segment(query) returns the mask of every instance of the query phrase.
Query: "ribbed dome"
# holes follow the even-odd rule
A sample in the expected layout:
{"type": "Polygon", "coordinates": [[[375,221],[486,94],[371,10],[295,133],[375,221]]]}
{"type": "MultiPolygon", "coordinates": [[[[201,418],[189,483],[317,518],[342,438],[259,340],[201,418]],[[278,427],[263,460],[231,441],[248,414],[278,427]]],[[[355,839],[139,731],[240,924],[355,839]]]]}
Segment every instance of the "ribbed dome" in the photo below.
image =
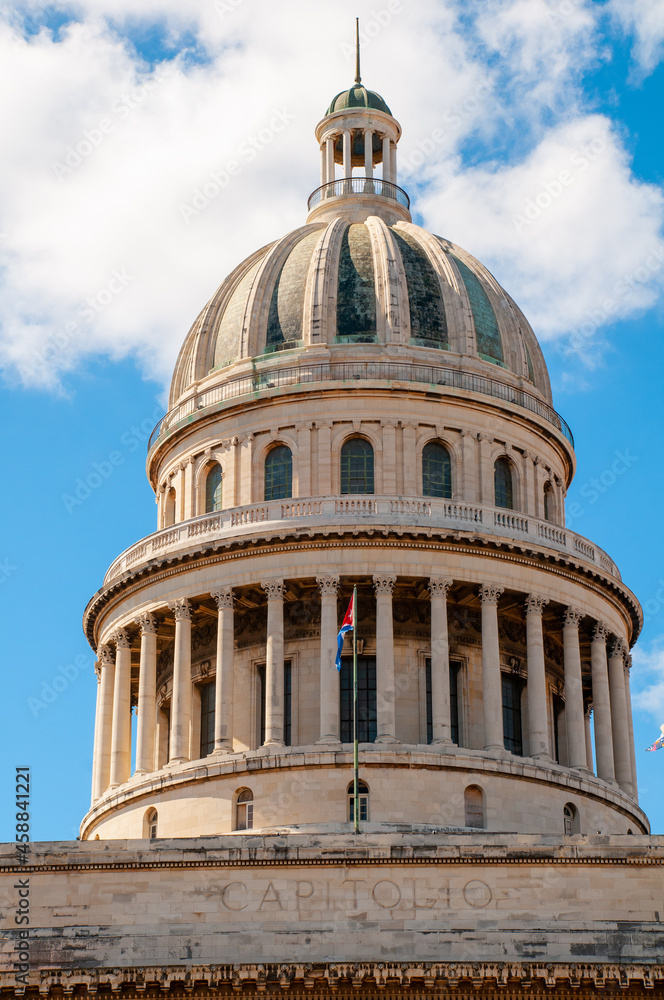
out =
{"type": "Polygon", "coordinates": [[[356,83],[353,87],[336,95],[326,112],[326,115],[352,108],[361,108],[378,110],[390,115],[392,114],[384,99],[377,93],[369,90],[362,85],[356,83]]]}
{"type": "Polygon", "coordinates": [[[280,351],[319,346],[346,354],[355,345],[382,345],[385,351],[408,349],[412,362],[464,365],[459,355],[474,358],[471,369],[499,377],[499,369],[507,370],[537,388],[547,402],[551,402],[550,382],[542,354],[532,329],[518,307],[481,263],[457,246],[411,223],[399,222],[391,226],[375,215],[358,224],[343,218],[303,226],[246,259],[221,285],[191,328],[181,351],[171,386],[170,406],[209,373],[246,360],[280,351]]]}

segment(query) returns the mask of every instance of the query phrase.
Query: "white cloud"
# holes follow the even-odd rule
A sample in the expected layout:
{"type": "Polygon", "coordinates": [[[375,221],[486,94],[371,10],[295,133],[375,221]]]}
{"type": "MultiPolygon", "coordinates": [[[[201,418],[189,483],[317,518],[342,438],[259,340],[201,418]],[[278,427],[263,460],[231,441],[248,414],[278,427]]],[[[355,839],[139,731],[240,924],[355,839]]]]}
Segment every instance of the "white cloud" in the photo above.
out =
{"type": "Polygon", "coordinates": [[[664,52],[664,6],[660,0],[609,0],[606,11],[611,14],[624,31],[634,36],[634,47],[633,54],[641,69],[647,74],[652,72],[661,60],[664,52]]]}
{"type": "MultiPolygon", "coordinates": [[[[648,649],[638,644],[632,649],[633,667],[631,674],[633,708],[640,710],[647,714],[659,725],[664,723],[664,636],[660,636],[649,645],[648,649]]],[[[653,740],[658,736],[655,732],[653,740]]]]}
{"type": "MultiPolygon", "coordinates": [[[[82,0],[67,7],[80,19],[54,37],[47,29],[26,41],[14,24],[0,23],[0,87],[13,97],[0,108],[5,164],[0,200],[0,359],[10,380],[57,388],[62,375],[94,354],[137,357],[147,374],[165,382],[190,323],[223,277],[249,253],[304,221],[307,195],[318,183],[318,154],[312,130],[333,95],[351,82],[353,19],[358,12],[371,39],[362,52],[365,83],[382,93],[405,128],[400,157],[404,165],[440,125],[446,136],[422,166],[405,171],[406,184],[425,179],[432,186],[419,203],[429,225],[488,261],[545,335],[554,336],[582,321],[656,237],[663,209],[657,193],[633,179],[620,140],[606,120],[580,114],[572,69],[596,58],[591,6],[581,0],[504,0],[480,5],[473,27],[467,26],[468,7],[451,0],[422,0],[389,15],[387,0],[338,0],[333,20],[324,5],[268,0],[197,0],[184,6],[171,0],[82,0]],[[512,217],[569,163],[571,154],[600,134],[608,136],[606,150],[540,218],[518,233],[512,217]],[[209,58],[197,65],[185,53],[150,72],[129,41],[146,24],[161,21],[171,40],[190,31],[209,58]],[[459,170],[458,152],[473,135],[494,139],[504,131],[533,137],[503,164],[459,170]],[[240,171],[187,225],[180,208],[235,159],[240,171]],[[276,112],[295,117],[250,157],[243,143],[268,125],[276,112]],[[554,105],[566,124],[550,119],[554,105]],[[572,12],[557,20],[566,3],[572,12]]],[[[625,312],[653,301],[657,275],[620,305],[625,312]]],[[[34,1],[20,7],[36,14],[46,5],[34,1]]]]}

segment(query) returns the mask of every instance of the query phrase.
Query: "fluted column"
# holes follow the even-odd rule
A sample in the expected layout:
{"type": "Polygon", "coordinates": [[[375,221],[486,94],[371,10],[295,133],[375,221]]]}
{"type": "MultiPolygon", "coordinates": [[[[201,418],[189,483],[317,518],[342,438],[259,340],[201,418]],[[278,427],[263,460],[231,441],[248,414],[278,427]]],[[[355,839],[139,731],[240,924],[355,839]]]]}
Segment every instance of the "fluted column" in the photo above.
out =
{"type": "Polygon", "coordinates": [[[352,175],[352,132],[348,129],[343,130],[343,171],[345,179],[349,179],[352,175]]]}
{"type": "Polygon", "coordinates": [[[382,142],[383,180],[389,182],[392,180],[391,175],[391,142],[389,136],[384,136],[382,142]]]}
{"type": "Polygon", "coordinates": [[[283,599],[284,584],[282,580],[264,582],[260,585],[266,591],[268,598],[266,660],[265,679],[265,745],[284,746],[284,644],[283,599]]]}
{"type": "Polygon", "coordinates": [[[586,752],[586,759],[588,771],[593,775],[595,772],[594,767],[592,741],[591,730],[591,717],[592,707],[588,706],[584,713],[584,725],[586,752]]]}
{"type": "Polygon", "coordinates": [[[569,767],[588,771],[587,760],[582,679],[579,639],[579,623],[583,615],[582,611],[573,607],[569,607],[565,610],[563,631],[565,701],[565,714],[569,767]]]}
{"type": "Polygon", "coordinates": [[[502,708],[502,692],[497,605],[504,588],[484,583],[479,592],[482,609],[482,654],[483,688],[484,741],[486,750],[504,750],[504,742],[502,708]]]}
{"type": "Polygon", "coordinates": [[[111,755],[110,787],[113,788],[127,781],[130,776],[131,754],[131,645],[129,637],[124,630],[120,630],[112,638],[116,648],[111,755]]]}
{"type": "Polygon", "coordinates": [[[135,773],[148,773],[154,770],[155,727],[156,723],[156,672],[157,650],[156,622],[153,614],[147,613],[137,618],[136,622],[140,626],[141,636],[138,701],[138,716],[135,773]]]}
{"type": "Polygon", "coordinates": [[[451,579],[432,578],[428,581],[431,600],[431,693],[432,715],[432,744],[452,745],[450,706],[448,623],[447,616],[447,593],[453,582],[451,579]]]}
{"type": "Polygon", "coordinates": [[[175,630],[173,683],[169,764],[181,763],[190,760],[191,689],[191,609],[188,599],[180,599],[169,604],[169,609],[173,612],[175,619],[175,630]]]}
{"type": "Polygon", "coordinates": [[[110,767],[112,728],[113,700],[115,668],[115,662],[110,647],[104,644],[99,651],[99,656],[101,675],[99,693],[98,734],[93,786],[93,800],[97,799],[103,795],[110,782],[110,767]]]}
{"type": "Polygon", "coordinates": [[[591,658],[595,746],[597,765],[597,776],[605,780],[613,782],[615,778],[610,702],[606,650],[606,627],[601,623],[596,624],[591,645],[591,658]]]}
{"type": "Polygon", "coordinates": [[[373,131],[370,127],[364,130],[364,143],[365,165],[365,176],[368,178],[373,178],[373,131]]]}
{"type": "Polygon", "coordinates": [[[632,794],[632,773],[629,740],[629,728],[625,693],[624,660],[628,650],[623,639],[616,638],[609,647],[609,659],[608,663],[613,752],[616,779],[620,787],[628,794],[632,794]]]}
{"type": "Polygon", "coordinates": [[[376,677],[377,699],[377,733],[376,742],[397,743],[396,734],[394,652],[392,594],[396,578],[392,575],[374,575],[373,580],[376,597],[376,677]]]}
{"type": "Polygon", "coordinates": [[[548,724],[548,712],[542,615],[544,606],[548,603],[548,599],[537,594],[529,594],[526,599],[527,665],[527,696],[529,727],[529,756],[538,759],[552,760],[548,724]]]}
{"type": "Polygon", "coordinates": [[[337,616],[337,598],[340,578],[334,574],[317,577],[321,598],[320,666],[319,664],[320,688],[320,736],[317,743],[327,744],[340,742],[340,723],[339,708],[340,696],[339,673],[335,666],[338,627],[337,616]]]}
{"type": "Polygon", "coordinates": [[[632,795],[638,803],[638,790],[633,725],[630,684],[630,673],[632,660],[629,654],[625,658],[624,674],[626,705],[628,721],[630,755],[632,779],[632,795]]]}
{"type": "Polygon", "coordinates": [[[215,752],[233,751],[234,665],[234,598],[232,588],[228,587],[213,592],[211,596],[215,599],[218,610],[216,672],[215,684],[215,752]]]}

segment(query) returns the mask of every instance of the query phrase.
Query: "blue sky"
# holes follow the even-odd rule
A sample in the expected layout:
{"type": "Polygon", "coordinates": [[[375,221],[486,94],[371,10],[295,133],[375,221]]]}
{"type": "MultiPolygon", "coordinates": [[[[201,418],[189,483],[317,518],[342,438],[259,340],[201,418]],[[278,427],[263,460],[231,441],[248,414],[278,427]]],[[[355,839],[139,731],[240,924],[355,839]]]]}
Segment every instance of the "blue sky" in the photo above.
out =
{"type": "MultiPolygon", "coordinates": [[[[493,2],[337,3],[334,23],[322,5],[258,0],[177,3],[167,0],[81,0],[72,4],[9,3],[0,17],[0,85],[13,95],[0,112],[5,147],[0,195],[0,331],[5,469],[0,579],[5,694],[0,732],[2,794],[9,803],[15,766],[30,764],[33,774],[33,832],[35,839],[72,839],[89,802],[95,688],[94,657],[81,632],[81,613],[115,555],[155,527],[155,502],[144,475],[146,436],[165,406],[165,391],[178,348],[201,305],[242,257],[303,222],[307,195],[318,183],[318,154],[312,130],[334,93],[351,83],[353,18],[358,13],[368,34],[363,56],[363,78],[386,98],[405,130],[400,146],[401,182],[413,197],[417,221],[460,244],[487,264],[528,315],[547,355],[556,405],[574,431],[579,469],[568,498],[569,526],[607,548],[646,610],[646,624],[634,653],[633,688],[640,797],[655,832],[664,832],[661,754],[644,754],[664,721],[664,545],[658,528],[664,477],[662,436],[664,221],[661,109],[664,104],[664,12],[658,0],[497,0],[493,2]],[[239,156],[242,172],[185,220],[196,192],[239,156]],[[289,125],[249,156],[241,151],[276,111],[289,125]],[[94,485],[77,505],[68,500],[89,477],[94,485]],[[627,456],[624,474],[610,472],[617,455],[627,456]]],[[[11,815],[2,809],[0,839],[13,839],[11,815]]]]}

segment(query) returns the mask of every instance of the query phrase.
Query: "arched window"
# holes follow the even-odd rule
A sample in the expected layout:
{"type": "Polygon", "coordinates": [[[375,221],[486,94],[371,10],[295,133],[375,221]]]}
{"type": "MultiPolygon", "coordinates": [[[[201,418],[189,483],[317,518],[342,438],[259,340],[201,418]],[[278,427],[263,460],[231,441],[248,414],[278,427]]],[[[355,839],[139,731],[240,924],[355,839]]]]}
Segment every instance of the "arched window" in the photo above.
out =
{"type": "Polygon", "coordinates": [[[544,517],[546,521],[554,521],[554,496],[552,484],[549,480],[545,485],[543,493],[544,517]]]}
{"type": "Polygon", "coordinates": [[[158,812],[154,809],[148,810],[147,819],[147,833],[150,840],[153,840],[157,838],[158,822],[158,812]]]}
{"type": "Polygon", "coordinates": [[[238,792],[236,803],[236,830],[247,830],[253,828],[253,793],[248,789],[243,789],[238,792]]]}
{"type": "Polygon", "coordinates": [[[341,461],[340,465],[341,477],[341,494],[374,494],[374,454],[373,449],[369,442],[361,438],[353,438],[345,442],[341,450],[341,461]]]}
{"type": "Polygon", "coordinates": [[[572,803],[568,803],[564,806],[563,813],[564,835],[568,836],[580,832],[579,827],[579,816],[578,811],[572,803]]]}
{"type": "Polygon", "coordinates": [[[495,496],[495,506],[512,510],[514,506],[513,501],[513,483],[512,470],[508,459],[504,457],[500,457],[495,461],[494,472],[495,496]]]}
{"type": "Polygon", "coordinates": [[[464,793],[465,819],[464,823],[465,827],[476,829],[485,829],[484,806],[484,794],[481,788],[475,785],[471,785],[466,788],[464,793]]]}
{"type": "Polygon", "coordinates": [[[292,452],[286,445],[278,445],[270,450],[265,461],[265,483],[264,498],[267,501],[292,497],[292,452]]]}
{"type": "MultiPolygon", "coordinates": [[[[365,782],[358,780],[358,812],[360,821],[369,821],[369,789],[365,782]]],[[[354,822],[354,784],[352,781],[348,787],[348,822],[354,822]]]]}
{"type": "Polygon", "coordinates": [[[451,483],[451,459],[448,450],[441,444],[437,442],[429,442],[423,449],[422,458],[423,495],[442,498],[451,498],[452,494],[451,483]]]}
{"type": "Polygon", "coordinates": [[[210,513],[221,510],[222,506],[222,467],[216,462],[209,470],[206,479],[206,490],[205,513],[210,513]]]}
{"type": "Polygon", "coordinates": [[[171,487],[167,493],[165,505],[165,526],[169,526],[175,524],[176,502],[176,494],[175,489],[171,487]]]}

